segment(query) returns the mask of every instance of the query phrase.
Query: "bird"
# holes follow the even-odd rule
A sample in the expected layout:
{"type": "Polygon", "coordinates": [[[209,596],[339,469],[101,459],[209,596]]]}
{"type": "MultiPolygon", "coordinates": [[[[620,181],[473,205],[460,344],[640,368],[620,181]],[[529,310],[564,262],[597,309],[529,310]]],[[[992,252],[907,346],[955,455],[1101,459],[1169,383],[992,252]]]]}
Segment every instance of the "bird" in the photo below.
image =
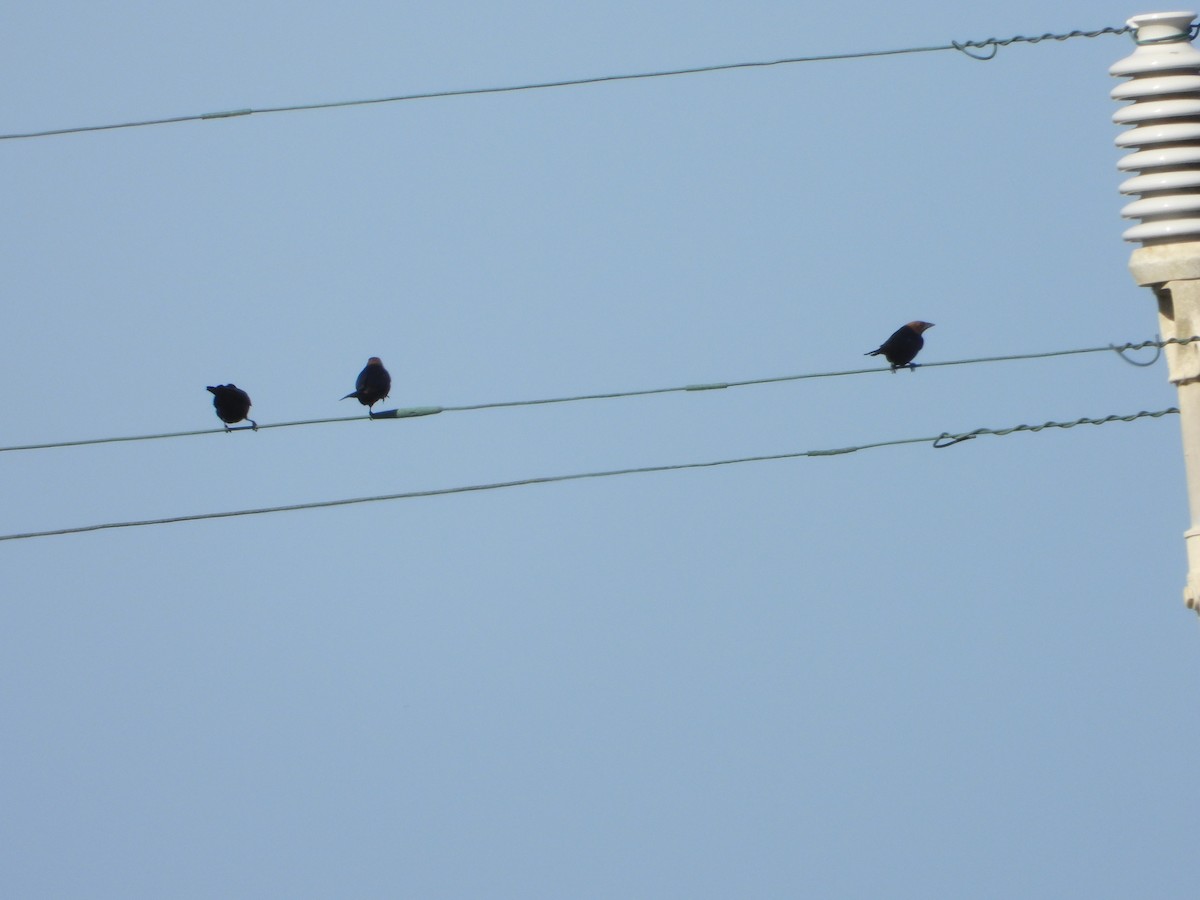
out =
{"type": "Polygon", "coordinates": [[[884,355],[890,364],[893,374],[899,368],[907,367],[912,371],[917,367],[912,361],[922,348],[924,344],[923,332],[932,327],[932,323],[917,320],[910,322],[898,329],[878,348],[865,354],[869,356],[884,355]]]}
{"type": "Polygon", "coordinates": [[[369,416],[375,415],[371,409],[375,403],[386,399],[390,391],[391,379],[389,374],[378,357],[371,357],[357,378],[355,390],[341,398],[342,400],[354,397],[363,405],[367,406],[369,416]]]}
{"type": "Polygon", "coordinates": [[[226,431],[230,431],[229,425],[244,420],[249,421],[253,429],[257,431],[258,425],[253,419],[248,419],[248,413],[251,406],[251,400],[248,394],[232,383],[223,385],[209,386],[206,389],[213,394],[213,405],[219,418],[224,422],[226,431]]]}

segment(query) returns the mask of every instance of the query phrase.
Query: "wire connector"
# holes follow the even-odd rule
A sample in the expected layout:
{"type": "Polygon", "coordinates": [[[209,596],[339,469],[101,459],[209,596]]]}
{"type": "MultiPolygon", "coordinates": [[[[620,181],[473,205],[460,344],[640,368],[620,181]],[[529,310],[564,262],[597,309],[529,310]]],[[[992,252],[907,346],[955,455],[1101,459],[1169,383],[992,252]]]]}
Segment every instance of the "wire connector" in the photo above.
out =
{"type": "Polygon", "coordinates": [[[440,406],[427,406],[423,407],[401,408],[370,413],[370,418],[375,419],[389,419],[404,418],[424,416],[437,414],[443,412],[444,408],[440,406]]]}
{"type": "Polygon", "coordinates": [[[1127,415],[1111,415],[1100,418],[1090,418],[1084,417],[1066,422],[1049,421],[1036,425],[1023,424],[1001,429],[980,428],[970,432],[955,435],[943,432],[933,443],[934,449],[940,449],[984,435],[1003,436],[1019,432],[1038,432],[1048,429],[1067,429],[1086,424],[1101,425],[1113,422],[1130,422],[1144,418],[1159,418],[1166,415],[1179,413],[1178,407],[1171,407],[1166,409],[1152,412],[1144,411],[1127,415]]]}
{"type": "Polygon", "coordinates": [[[222,111],[202,114],[198,117],[203,120],[226,118],[245,116],[253,114],[254,110],[247,108],[234,110],[222,111]]]}
{"type": "Polygon", "coordinates": [[[1083,37],[1092,38],[1108,34],[1118,35],[1130,32],[1132,27],[1127,25],[1119,28],[1107,27],[1092,31],[1077,30],[1062,34],[1046,33],[1036,36],[1027,36],[1019,35],[1005,39],[991,38],[979,41],[951,42],[953,48],[976,60],[987,61],[995,57],[1000,47],[1020,42],[1035,44],[1048,40],[1061,42],[1072,38],[1083,37]],[[984,49],[990,47],[990,53],[985,54],[972,52],[972,49],[984,49]]]}

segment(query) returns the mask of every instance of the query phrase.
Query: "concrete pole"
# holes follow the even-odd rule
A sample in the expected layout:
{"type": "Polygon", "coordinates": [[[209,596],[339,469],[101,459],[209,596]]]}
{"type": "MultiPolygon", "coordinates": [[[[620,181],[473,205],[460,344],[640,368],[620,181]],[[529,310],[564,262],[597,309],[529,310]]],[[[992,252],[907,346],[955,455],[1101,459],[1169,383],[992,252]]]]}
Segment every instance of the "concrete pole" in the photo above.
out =
{"type": "MultiPolygon", "coordinates": [[[[1131,254],[1130,269],[1137,284],[1152,288],[1158,304],[1160,334],[1166,339],[1185,339],[1200,335],[1200,53],[1191,43],[1194,12],[1170,12],[1136,16],[1128,21],[1138,45],[1134,53],[1110,67],[1111,75],[1131,78],[1112,91],[1113,99],[1135,101],[1114,115],[1115,123],[1135,126],[1119,136],[1117,146],[1136,149],[1118,163],[1120,170],[1139,173],[1121,184],[1121,193],[1140,196],[1121,211],[1123,216],[1142,220],[1124,232],[1124,239],[1143,244],[1131,254]]],[[[1177,386],[1192,527],[1185,532],[1189,569],[1184,594],[1185,604],[1200,615],[1200,343],[1166,346],[1169,379],[1177,386]]]]}

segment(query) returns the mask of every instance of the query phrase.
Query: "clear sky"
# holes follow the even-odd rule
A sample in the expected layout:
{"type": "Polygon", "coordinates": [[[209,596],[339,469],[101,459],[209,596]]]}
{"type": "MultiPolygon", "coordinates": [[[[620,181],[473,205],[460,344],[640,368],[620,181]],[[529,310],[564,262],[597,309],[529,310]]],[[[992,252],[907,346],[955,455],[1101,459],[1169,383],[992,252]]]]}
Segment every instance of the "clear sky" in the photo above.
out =
{"type": "MultiPolygon", "coordinates": [[[[1195,896],[1200,633],[1181,601],[1187,516],[1177,418],[807,458],[0,543],[0,893],[12,897],[471,897],[574,898],[1195,896]]],[[[369,356],[380,355],[394,378],[388,407],[472,404],[852,369],[902,322],[930,320],[924,362],[1100,346],[1155,337],[1155,303],[1128,275],[1108,67],[1133,50],[1128,36],[1009,46],[984,63],[952,51],[1,141],[4,445],[218,428],[205,385],[233,382],[249,391],[260,424],[361,414],[345,394],[369,356]]],[[[2,10],[0,133],[214,112],[1116,26],[1148,8],[1109,3],[556,2],[88,4],[47,1],[2,10]]],[[[0,534],[803,450],[1166,408],[1176,401],[1163,364],[1138,369],[1102,353],[687,393],[0,454],[0,534]]]]}

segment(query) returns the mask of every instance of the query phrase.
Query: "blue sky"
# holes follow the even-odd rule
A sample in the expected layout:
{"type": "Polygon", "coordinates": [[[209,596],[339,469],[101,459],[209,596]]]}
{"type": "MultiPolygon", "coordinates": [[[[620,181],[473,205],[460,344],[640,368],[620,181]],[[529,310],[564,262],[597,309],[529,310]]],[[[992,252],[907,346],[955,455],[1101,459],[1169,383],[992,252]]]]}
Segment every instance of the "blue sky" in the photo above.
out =
{"type": "MultiPolygon", "coordinates": [[[[1181,603],[1188,518],[1176,418],[802,459],[0,543],[0,887],[7,896],[830,897],[1191,897],[1197,796],[1184,767],[1196,740],[1197,623],[1181,603]]],[[[5,445],[217,428],[206,384],[237,382],[261,424],[356,414],[341,398],[372,354],[392,371],[391,406],[458,405],[850,369],[902,322],[928,319],[926,362],[1095,346],[1154,337],[1155,303],[1128,275],[1108,67],[1133,49],[1127,36],[1007,47],[986,64],[949,52],[201,122],[2,143],[5,445]]],[[[863,4],[847,9],[780,3],[231,4],[47,4],[3,11],[3,133],[211,112],[1115,26],[1145,9],[1105,3],[863,4]]],[[[795,451],[1171,407],[1166,371],[1098,354],[648,397],[1,454],[0,534],[592,471],[795,451]]]]}

